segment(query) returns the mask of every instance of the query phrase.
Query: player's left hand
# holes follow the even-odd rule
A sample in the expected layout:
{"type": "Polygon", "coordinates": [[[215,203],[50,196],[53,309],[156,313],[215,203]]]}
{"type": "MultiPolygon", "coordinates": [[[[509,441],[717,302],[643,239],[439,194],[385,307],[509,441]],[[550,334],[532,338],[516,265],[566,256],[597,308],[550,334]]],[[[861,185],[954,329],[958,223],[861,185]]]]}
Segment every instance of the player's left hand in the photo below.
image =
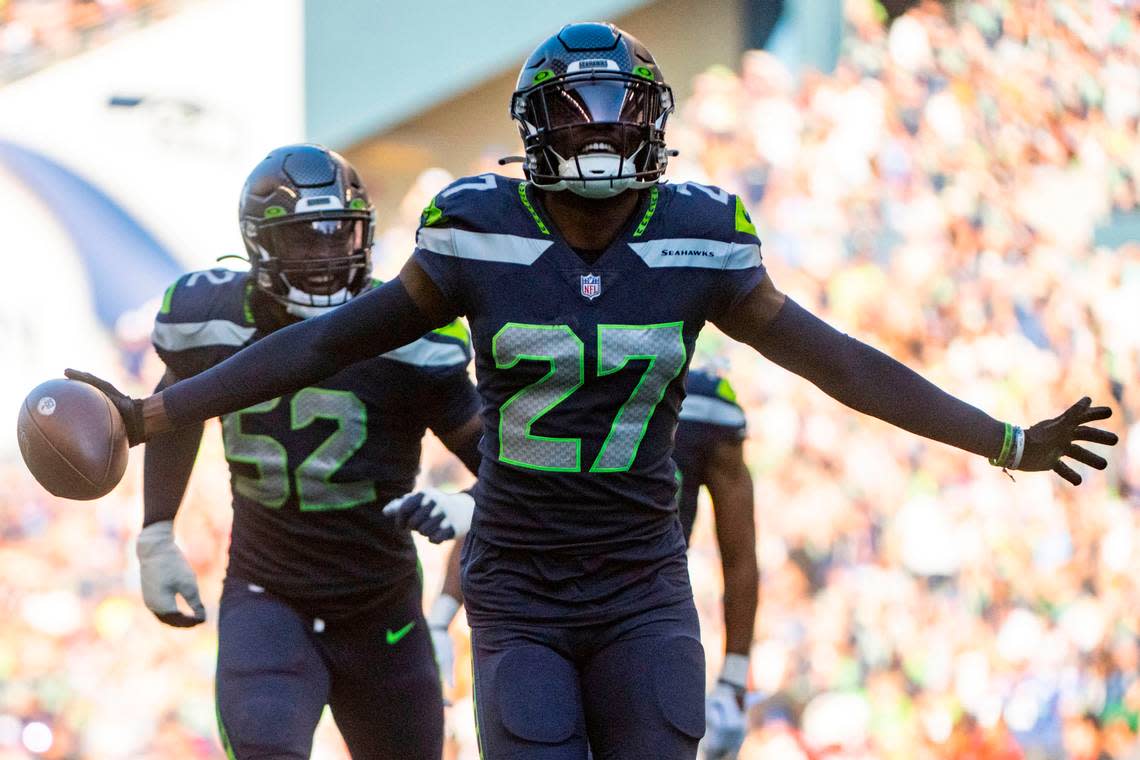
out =
{"type": "Polygon", "coordinates": [[[719,681],[706,699],[706,731],[702,744],[706,760],[721,760],[735,757],[746,736],[746,719],[743,709],[743,691],[723,681],[719,681]]]}
{"type": "Polygon", "coordinates": [[[167,520],[150,524],[141,531],[136,544],[136,552],[140,562],[141,585],[144,603],[161,622],[174,627],[191,627],[205,622],[206,612],[200,598],[196,576],[173,538],[173,521],[167,520]],[[185,615],[177,606],[176,595],[181,595],[191,608],[193,615],[185,615]]]}
{"type": "Polygon", "coordinates": [[[1092,407],[1090,397],[1084,397],[1058,417],[1040,422],[1025,430],[1024,452],[1020,462],[1013,469],[1028,471],[1040,471],[1051,470],[1073,485],[1078,485],[1083,481],[1080,475],[1061,459],[1067,457],[1099,470],[1104,470],[1108,464],[1104,458],[1073,442],[1086,441],[1112,446],[1119,442],[1116,433],[1099,428],[1088,426],[1084,423],[1110,418],[1112,410],[1104,406],[1092,407]]]}
{"type": "Polygon", "coordinates": [[[445,493],[433,488],[428,488],[389,502],[383,509],[383,514],[394,518],[399,528],[415,530],[425,536],[434,544],[465,535],[470,528],[474,507],[474,500],[467,492],[445,493]]]}

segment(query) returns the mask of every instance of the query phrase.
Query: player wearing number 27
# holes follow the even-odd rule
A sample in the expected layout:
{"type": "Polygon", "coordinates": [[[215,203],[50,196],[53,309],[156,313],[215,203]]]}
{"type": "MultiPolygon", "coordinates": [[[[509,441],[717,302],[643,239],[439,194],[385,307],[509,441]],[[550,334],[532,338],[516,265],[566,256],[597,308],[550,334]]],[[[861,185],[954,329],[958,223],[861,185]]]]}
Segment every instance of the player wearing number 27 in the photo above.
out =
{"type": "MultiPolygon", "coordinates": [[[[234,519],[221,604],[217,677],[218,723],[229,757],[307,758],[318,719],[327,702],[355,759],[400,757],[436,760],[442,751],[442,698],[428,630],[421,611],[421,584],[411,536],[380,513],[383,504],[413,487],[424,429],[431,428],[472,468],[477,468],[477,396],[465,370],[471,356],[465,328],[456,323],[429,333],[399,350],[359,363],[317,384],[222,416],[223,438],[232,476],[234,519]]],[[[163,386],[196,375],[286,325],[336,308],[374,286],[368,271],[373,209],[353,169],[341,156],[314,145],[292,145],[273,150],[252,172],[242,192],[240,219],[253,269],[248,273],[217,269],[186,274],[167,289],[152,338],[167,369],[163,386]]],[[[203,426],[197,424],[155,438],[146,445],[144,526],[138,542],[144,600],[164,623],[185,627],[205,619],[193,574],[172,540],[172,526],[193,464],[203,426]],[[184,616],[175,606],[176,591],[190,601],[195,617],[184,616]]]]}
{"type": "MultiPolygon", "coordinates": [[[[1116,436],[1081,424],[1109,413],[1082,400],[1062,416],[1022,431],[948,395],[892,359],[826,325],[779,292],[765,271],[755,229],[739,199],[717,188],[659,183],[668,157],[663,135],[673,96],[651,54],[636,39],[608,24],[571,24],[543,43],[523,66],[511,111],[523,135],[528,182],[490,175],[460,180],[439,193],[425,210],[414,254],[397,279],[354,299],[331,314],[282,329],[202,374],[139,401],[105,388],[124,416],[131,441],[296,390],[357,361],[397,347],[465,313],[472,327],[483,422],[482,455],[472,528],[464,552],[463,584],[473,636],[475,702],[482,751],[489,760],[585,760],[694,758],[704,726],[704,659],[686,566],[685,544],[676,510],[672,445],[693,341],[708,320],[851,407],[1014,468],[1057,471],[1076,480],[1063,455],[1103,468],[1104,460],[1071,442],[1076,438],[1112,444],[1116,436]]],[[[415,496],[397,505],[399,515],[419,512],[415,496]]]]}

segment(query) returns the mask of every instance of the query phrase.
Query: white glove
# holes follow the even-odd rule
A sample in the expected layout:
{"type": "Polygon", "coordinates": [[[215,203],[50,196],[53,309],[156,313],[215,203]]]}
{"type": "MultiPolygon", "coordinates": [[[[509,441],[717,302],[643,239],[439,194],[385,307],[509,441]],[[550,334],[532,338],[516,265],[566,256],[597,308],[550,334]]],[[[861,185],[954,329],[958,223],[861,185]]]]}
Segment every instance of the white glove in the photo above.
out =
{"type": "Polygon", "coordinates": [[[435,658],[443,681],[449,688],[455,688],[454,665],[454,655],[453,644],[447,629],[431,627],[430,631],[435,658]]]}
{"type": "Polygon", "coordinates": [[[391,501],[383,509],[384,514],[395,519],[398,528],[414,530],[424,535],[433,543],[440,543],[447,540],[464,536],[470,529],[475,503],[470,494],[463,492],[448,494],[433,488],[426,489],[391,501]]]}
{"type": "Polygon", "coordinates": [[[747,657],[729,652],[726,656],[724,667],[715,687],[706,699],[706,732],[702,744],[706,760],[721,760],[735,757],[744,740],[747,730],[747,720],[742,708],[743,697],[746,689],[748,665],[747,657]]]}
{"type": "Polygon", "coordinates": [[[444,683],[451,688],[455,688],[454,663],[454,645],[449,633],[449,626],[460,605],[458,601],[448,594],[441,594],[435,601],[427,616],[427,620],[431,636],[433,648],[437,665],[444,683]]]}
{"type": "Polygon", "coordinates": [[[173,541],[173,521],[160,521],[144,527],[137,540],[136,550],[140,563],[141,585],[144,603],[161,622],[176,627],[190,627],[204,622],[206,618],[205,609],[200,599],[196,577],[181,551],[173,541]],[[179,610],[176,601],[176,594],[181,594],[193,612],[193,617],[186,615],[179,610]]]}

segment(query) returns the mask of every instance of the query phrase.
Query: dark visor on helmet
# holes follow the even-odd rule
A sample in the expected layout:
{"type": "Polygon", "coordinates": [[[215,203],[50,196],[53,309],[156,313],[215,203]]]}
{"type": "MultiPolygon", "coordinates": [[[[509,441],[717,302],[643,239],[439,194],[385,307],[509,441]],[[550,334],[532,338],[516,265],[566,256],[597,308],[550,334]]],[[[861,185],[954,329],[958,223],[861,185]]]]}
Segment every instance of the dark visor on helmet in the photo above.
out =
{"type": "Polygon", "coordinates": [[[664,144],[665,121],[674,106],[669,86],[627,72],[598,70],[565,74],[547,78],[539,84],[515,91],[512,101],[512,117],[518,122],[527,157],[526,176],[540,184],[553,184],[563,180],[559,163],[594,152],[615,152],[633,161],[632,172],[618,177],[608,176],[603,181],[632,178],[641,181],[651,181],[661,176],[667,159],[664,144]]]}
{"type": "Polygon", "coordinates": [[[326,219],[296,220],[276,225],[265,225],[262,229],[269,253],[285,262],[292,263],[306,260],[339,258],[349,256],[363,247],[366,231],[366,222],[360,219],[326,219]]]}
{"type": "Polygon", "coordinates": [[[368,222],[361,219],[326,219],[295,220],[262,228],[263,245],[270,254],[266,268],[286,280],[289,285],[314,295],[328,295],[350,286],[358,277],[358,269],[367,266],[367,253],[364,249],[368,222]]]}
{"type": "Polygon", "coordinates": [[[649,125],[660,111],[657,92],[651,83],[627,78],[599,78],[595,77],[557,81],[537,87],[525,94],[525,118],[536,126],[549,129],[595,123],[649,125]]]}

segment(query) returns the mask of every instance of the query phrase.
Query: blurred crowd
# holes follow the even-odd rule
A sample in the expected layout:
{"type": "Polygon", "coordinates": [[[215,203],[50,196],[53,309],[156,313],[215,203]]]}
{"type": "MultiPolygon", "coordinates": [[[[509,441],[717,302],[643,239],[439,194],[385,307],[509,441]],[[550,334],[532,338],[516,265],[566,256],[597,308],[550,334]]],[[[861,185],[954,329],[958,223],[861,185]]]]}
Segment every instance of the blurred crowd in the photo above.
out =
{"type": "MultiPolygon", "coordinates": [[[[719,69],[702,76],[670,134],[681,155],[671,171],[740,192],[751,204],[774,282],[802,304],[1000,418],[1029,422],[1057,415],[1084,394],[1115,408],[1111,427],[1124,435],[1106,474],[1085,472],[1086,484],[1073,489],[1051,474],[1005,476],[982,461],[845,411],[815,389],[725,340],[708,342],[706,355],[725,359],[750,417],[763,584],[752,671],[756,697],[742,760],[815,758],[1136,760],[1140,699],[1140,531],[1140,240],[1110,248],[1092,244],[1138,215],[1135,177],[1140,176],[1140,8],[1122,2],[981,1],[946,8],[926,2],[885,28],[870,2],[849,2],[845,50],[835,74],[794,79],[776,60],[760,52],[746,54],[739,73],[719,69]]],[[[717,659],[719,577],[710,532],[698,537],[692,566],[711,663],[717,659]]]]}
{"type": "Polygon", "coordinates": [[[95,46],[108,39],[139,27],[165,15],[175,0],[0,0],[0,84],[26,75],[52,62],[95,46]]]}
{"type": "MultiPolygon", "coordinates": [[[[702,76],[670,127],[670,144],[681,150],[668,176],[719,185],[746,198],[764,243],[764,259],[777,286],[830,322],[901,359],[950,391],[1002,418],[1027,423],[1058,414],[1084,394],[1115,409],[1108,426],[1123,435],[1104,474],[1081,468],[1087,482],[1073,489],[1051,474],[1015,474],[1016,483],[978,458],[915,437],[846,410],[809,385],[710,330],[695,361],[720,365],[732,380],[751,423],[746,453],[755,479],[762,586],[751,669],[750,729],[739,760],[1140,760],[1140,288],[1140,242],[1094,245],[1137,219],[1140,161],[1140,11],[1129,2],[1006,0],[921,5],[887,27],[870,0],[851,0],[841,63],[833,74],[793,74],[764,52],[746,53],[738,72],[716,69],[702,76]]],[[[52,500],[13,465],[0,476],[0,758],[220,758],[213,725],[214,624],[229,523],[226,473],[218,434],[208,433],[178,526],[179,539],[198,573],[212,624],[187,631],[165,628],[141,604],[132,543],[141,517],[140,473],[133,468],[114,494],[92,505],[52,500]]],[[[720,571],[708,504],[702,504],[690,564],[711,675],[718,672],[723,645],[720,571]]],[[[455,622],[457,685],[450,690],[448,760],[476,758],[466,628],[455,622]]],[[[424,201],[449,179],[434,169],[410,191],[399,218],[382,220],[380,275],[400,266],[424,201]]],[[[438,484],[463,481],[460,469],[436,443],[428,442],[423,479],[438,484]]],[[[314,758],[346,758],[336,730],[326,720],[318,734],[314,758]]],[[[429,598],[438,587],[444,554],[425,545],[423,553],[429,598]]],[[[151,356],[131,392],[144,393],[158,370],[151,356]]],[[[0,1],[0,19],[20,0],[0,1]]]]}

